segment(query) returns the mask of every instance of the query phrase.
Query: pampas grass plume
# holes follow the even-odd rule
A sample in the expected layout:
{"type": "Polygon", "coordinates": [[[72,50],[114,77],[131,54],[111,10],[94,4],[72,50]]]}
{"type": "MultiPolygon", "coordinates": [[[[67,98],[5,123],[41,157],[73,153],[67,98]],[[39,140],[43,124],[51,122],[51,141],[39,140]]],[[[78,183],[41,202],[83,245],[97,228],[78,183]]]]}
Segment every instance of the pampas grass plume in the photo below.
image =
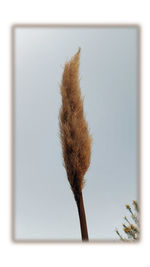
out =
{"type": "Polygon", "coordinates": [[[88,129],[88,125],[84,117],[83,104],[83,100],[81,96],[81,92],[79,82],[79,67],[80,51],[80,47],[78,52],[74,55],[70,61],[65,64],[61,85],[62,107],[61,107],[59,120],[60,128],[60,135],[62,147],[65,169],[66,167],[67,176],[72,190],[76,199],[78,194],[82,191],[85,181],[84,176],[90,164],[91,152],[91,143],[92,139],[88,129]]]}

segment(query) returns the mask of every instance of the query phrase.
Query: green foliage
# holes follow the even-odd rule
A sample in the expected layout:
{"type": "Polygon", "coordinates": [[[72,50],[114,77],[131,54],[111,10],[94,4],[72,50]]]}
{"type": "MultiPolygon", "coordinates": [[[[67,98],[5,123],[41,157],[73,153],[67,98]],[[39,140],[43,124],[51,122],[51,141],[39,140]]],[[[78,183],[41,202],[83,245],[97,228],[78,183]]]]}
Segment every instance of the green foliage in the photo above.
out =
{"type": "Polygon", "coordinates": [[[138,205],[136,201],[133,201],[132,204],[133,207],[132,207],[129,205],[128,204],[125,206],[127,210],[128,210],[130,215],[130,219],[129,219],[125,216],[123,217],[124,221],[123,226],[123,234],[120,234],[120,233],[116,227],[115,231],[120,238],[120,240],[125,241],[135,241],[139,239],[139,209],[138,205]]]}

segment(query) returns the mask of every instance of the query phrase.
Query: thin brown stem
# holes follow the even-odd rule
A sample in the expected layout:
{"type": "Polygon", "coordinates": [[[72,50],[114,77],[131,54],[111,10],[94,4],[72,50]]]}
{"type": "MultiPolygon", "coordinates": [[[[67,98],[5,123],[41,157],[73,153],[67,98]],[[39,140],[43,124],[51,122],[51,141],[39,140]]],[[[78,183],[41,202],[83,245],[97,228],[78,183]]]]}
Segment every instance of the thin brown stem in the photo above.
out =
{"type": "Polygon", "coordinates": [[[78,200],[76,200],[77,205],[78,209],[79,217],[80,221],[80,225],[82,238],[83,241],[87,241],[89,240],[88,237],[88,233],[86,220],[86,216],[85,212],[83,199],[82,192],[78,195],[78,200]]]}

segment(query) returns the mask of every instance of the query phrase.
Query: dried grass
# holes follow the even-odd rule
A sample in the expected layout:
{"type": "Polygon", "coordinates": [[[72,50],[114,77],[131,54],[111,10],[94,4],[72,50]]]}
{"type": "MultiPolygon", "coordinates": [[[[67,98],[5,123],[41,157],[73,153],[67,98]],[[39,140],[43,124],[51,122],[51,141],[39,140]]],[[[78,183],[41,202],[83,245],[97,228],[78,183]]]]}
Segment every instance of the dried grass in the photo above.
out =
{"type": "Polygon", "coordinates": [[[59,122],[60,128],[60,135],[62,147],[65,169],[66,167],[67,176],[76,200],[77,200],[77,196],[82,190],[85,182],[84,180],[84,176],[90,164],[91,150],[91,143],[92,139],[88,129],[88,125],[84,117],[83,102],[81,95],[80,87],[79,82],[79,69],[80,51],[80,47],[78,52],[74,55],[70,61],[65,64],[64,70],[62,78],[61,86],[62,106],[60,110],[59,122]]]}

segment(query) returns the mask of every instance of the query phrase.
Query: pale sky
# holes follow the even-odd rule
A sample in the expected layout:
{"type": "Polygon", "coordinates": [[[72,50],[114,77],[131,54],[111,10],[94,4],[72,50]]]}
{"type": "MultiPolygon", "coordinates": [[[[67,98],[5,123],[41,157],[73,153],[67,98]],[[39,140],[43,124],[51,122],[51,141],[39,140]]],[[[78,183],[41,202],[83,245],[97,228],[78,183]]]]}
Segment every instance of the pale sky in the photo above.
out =
{"type": "Polygon", "coordinates": [[[14,87],[15,124],[14,129],[15,134],[14,153],[14,190],[15,205],[14,209],[15,225],[15,240],[81,240],[80,226],[76,204],[68,182],[63,163],[59,132],[58,117],[61,104],[60,85],[64,65],[77,51],[79,46],[81,47],[80,68],[80,85],[82,94],[84,98],[84,105],[85,115],[88,122],[93,139],[91,165],[85,176],[86,183],[83,193],[89,236],[89,240],[113,240],[118,238],[114,230],[116,226],[121,229],[122,218],[126,213],[125,204],[129,204],[138,199],[138,76],[138,27],[78,27],[74,28],[68,27],[17,27],[14,32],[15,36],[15,51],[14,66],[15,70],[14,87]]]}

